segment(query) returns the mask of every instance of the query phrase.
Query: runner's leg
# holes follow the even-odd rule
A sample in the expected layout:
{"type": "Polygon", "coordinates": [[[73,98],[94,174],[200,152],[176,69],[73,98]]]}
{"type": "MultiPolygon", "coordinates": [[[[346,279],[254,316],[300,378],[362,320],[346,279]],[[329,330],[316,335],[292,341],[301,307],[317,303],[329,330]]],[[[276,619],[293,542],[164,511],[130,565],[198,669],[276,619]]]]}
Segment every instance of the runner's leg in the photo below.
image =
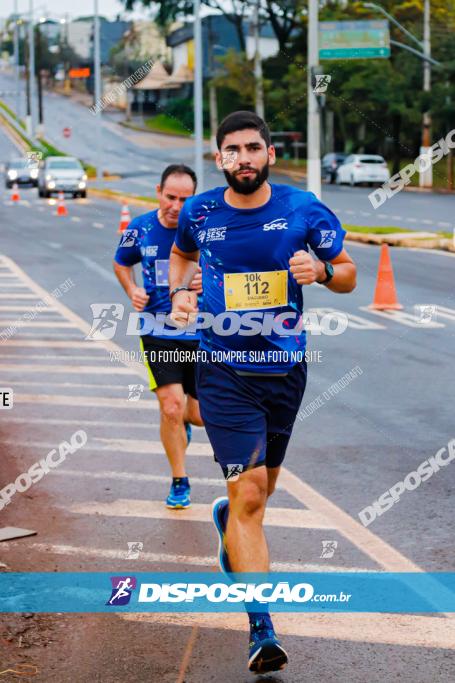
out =
{"type": "Polygon", "coordinates": [[[160,436],[168,459],[171,467],[173,477],[186,477],[185,464],[185,452],[187,444],[187,438],[184,426],[185,396],[183,392],[183,387],[179,384],[171,384],[156,388],[155,392],[159,400],[160,408],[160,436]]]}
{"type": "Polygon", "coordinates": [[[199,405],[199,401],[192,397],[193,396],[188,395],[186,401],[184,416],[184,422],[188,422],[196,426],[204,426],[204,424],[200,414],[199,405]]]}
{"type": "Polygon", "coordinates": [[[236,481],[228,482],[229,510],[225,540],[231,567],[234,572],[267,572],[269,568],[269,557],[267,544],[263,529],[263,520],[267,498],[267,472],[265,466],[260,466],[242,473],[236,481]]]}

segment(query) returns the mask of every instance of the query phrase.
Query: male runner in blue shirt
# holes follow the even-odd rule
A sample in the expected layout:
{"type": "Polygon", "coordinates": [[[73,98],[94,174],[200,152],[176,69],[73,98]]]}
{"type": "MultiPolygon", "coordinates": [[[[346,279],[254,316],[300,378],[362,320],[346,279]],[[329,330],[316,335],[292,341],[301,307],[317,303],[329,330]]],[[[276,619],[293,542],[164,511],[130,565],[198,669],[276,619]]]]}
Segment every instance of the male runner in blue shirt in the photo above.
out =
{"type": "MultiPolygon", "coordinates": [[[[114,270],[136,311],[153,314],[158,321],[157,314],[169,314],[171,308],[168,281],[169,255],[175,237],[179,214],[185,201],[194,194],[197,182],[195,172],[186,165],[169,165],[163,172],[160,183],[156,189],[160,209],[139,216],[132,221],[121,239],[115,255],[114,270]],[[143,288],[137,285],[134,276],[134,266],[142,262],[143,288]]],[[[190,506],[190,485],[185,469],[185,451],[191,437],[191,424],[202,426],[195,385],[195,362],[185,361],[185,351],[197,351],[200,339],[195,335],[173,329],[166,325],[157,326],[149,331],[149,320],[144,315],[141,331],[141,348],[145,356],[150,378],[150,389],[156,393],[160,406],[160,434],[172,471],[172,485],[166,501],[167,508],[182,509],[190,506]],[[177,357],[170,361],[165,358],[175,353],[177,357]]],[[[198,289],[199,279],[197,275],[192,286],[198,289]]]]}
{"type": "MultiPolygon", "coordinates": [[[[269,568],[268,550],[263,530],[263,517],[268,496],[273,492],[306,385],[305,338],[301,317],[303,306],[302,286],[318,282],[335,292],[351,292],[355,286],[357,269],[343,247],[344,231],[335,215],[311,193],[268,182],[269,165],[275,163],[275,153],[266,124],[253,113],[239,111],[226,117],[217,131],[217,166],[224,171],[228,187],[220,187],[189,199],[181,211],[175,244],[171,253],[170,286],[174,317],[182,323],[197,310],[197,297],[189,288],[193,272],[199,260],[202,269],[203,309],[207,325],[202,331],[201,345],[211,356],[211,361],[197,365],[197,383],[201,412],[216,458],[224,471],[229,499],[221,498],[213,503],[213,516],[220,540],[219,555],[221,568],[226,572],[267,572],[269,568]],[[318,259],[309,254],[310,246],[318,259]]],[[[281,669],[287,664],[287,655],[277,639],[269,615],[259,610],[250,613],[249,670],[259,673],[281,669]]]]}

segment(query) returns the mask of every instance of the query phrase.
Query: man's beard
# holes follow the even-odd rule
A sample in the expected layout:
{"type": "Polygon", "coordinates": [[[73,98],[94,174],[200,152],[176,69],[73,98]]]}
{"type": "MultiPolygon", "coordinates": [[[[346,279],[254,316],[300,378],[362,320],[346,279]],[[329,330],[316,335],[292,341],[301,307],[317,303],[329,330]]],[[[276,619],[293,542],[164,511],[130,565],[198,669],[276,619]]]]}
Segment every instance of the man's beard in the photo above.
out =
{"type": "MultiPolygon", "coordinates": [[[[260,188],[263,183],[269,178],[269,163],[266,163],[262,169],[258,171],[256,169],[252,169],[255,173],[254,177],[250,178],[248,177],[240,178],[224,169],[224,174],[227,181],[231,188],[236,192],[240,194],[248,195],[253,193],[260,188]]],[[[245,168],[240,170],[247,170],[245,168]]]]}

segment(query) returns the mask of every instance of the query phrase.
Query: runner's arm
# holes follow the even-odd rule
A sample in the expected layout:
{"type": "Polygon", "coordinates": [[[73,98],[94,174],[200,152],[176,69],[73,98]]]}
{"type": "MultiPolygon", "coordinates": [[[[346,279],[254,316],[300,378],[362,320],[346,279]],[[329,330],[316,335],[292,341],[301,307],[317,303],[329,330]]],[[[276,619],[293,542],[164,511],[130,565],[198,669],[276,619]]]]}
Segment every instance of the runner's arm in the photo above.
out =
{"type": "MultiPolygon", "coordinates": [[[[189,252],[185,252],[181,250],[174,244],[172,248],[170,256],[169,279],[169,288],[171,293],[176,287],[185,287],[190,288],[194,277],[198,269],[199,251],[189,252]]],[[[172,312],[176,320],[184,323],[188,323],[188,314],[197,312],[197,292],[182,290],[173,295],[172,300],[172,312]]]]}
{"type": "Polygon", "coordinates": [[[121,265],[115,261],[113,261],[113,269],[120,283],[128,296],[131,300],[134,308],[138,311],[142,311],[147,303],[149,298],[144,288],[138,286],[135,280],[134,267],[132,266],[125,266],[121,265]]]}
{"type": "MultiPolygon", "coordinates": [[[[324,262],[318,259],[314,259],[307,251],[302,250],[295,253],[289,262],[291,272],[298,284],[303,285],[309,285],[315,282],[322,282],[326,276],[324,262]]],[[[333,265],[334,271],[333,278],[325,286],[332,291],[340,293],[347,293],[352,291],[356,285],[356,267],[353,261],[344,248],[336,257],[328,261],[333,265]]]]}

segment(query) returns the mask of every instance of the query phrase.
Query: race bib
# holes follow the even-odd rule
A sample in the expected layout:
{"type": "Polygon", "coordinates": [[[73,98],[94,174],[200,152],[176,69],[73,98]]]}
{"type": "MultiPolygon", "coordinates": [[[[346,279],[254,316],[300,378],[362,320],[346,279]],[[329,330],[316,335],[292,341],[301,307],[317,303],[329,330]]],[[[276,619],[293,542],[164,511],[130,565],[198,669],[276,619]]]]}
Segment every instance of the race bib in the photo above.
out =
{"type": "Polygon", "coordinates": [[[168,287],[169,283],[168,279],[169,273],[169,266],[170,260],[155,260],[155,278],[156,286],[164,286],[168,287]]]}
{"type": "Polygon", "coordinates": [[[226,310],[247,310],[279,307],[288,305],[287,285],[288,281],[288,270],[281,271],[238,273],[224,273],[224,289],[226,310]]]}

